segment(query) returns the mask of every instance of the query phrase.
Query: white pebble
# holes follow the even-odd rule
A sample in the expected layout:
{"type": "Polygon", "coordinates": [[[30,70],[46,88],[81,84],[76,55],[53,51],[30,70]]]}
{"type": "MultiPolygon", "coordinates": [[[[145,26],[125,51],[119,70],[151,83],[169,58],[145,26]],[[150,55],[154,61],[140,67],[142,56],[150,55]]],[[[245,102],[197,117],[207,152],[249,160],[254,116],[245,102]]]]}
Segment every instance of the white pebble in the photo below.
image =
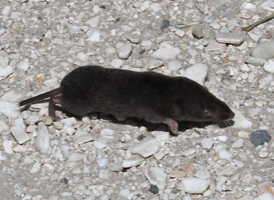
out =
{"type": "Polygon", "coordinates": [[[12,127],[11,130],[12,134],[16,140],[19,144],[22,144],[30,140],[31,139],[29,135],[25,132],[24,128],[20,125],[16,125],[12,127]]]}
{"type": "Polygon", "coordinates": [[[222,189],[225,184],[227,180],[227,178],[223,176],[219,176],[218,181],[217,179],[216,189],[218,192],[222,192],[222,189]]]}
{"type": "Polygon", "coordinates": [[[160,46],[158,50],[154,52],[153,57],[157,59],[168,60],[175,59],[181,52],[182,51],[178,48],[171,45],[170,43],[166,42],[162,42],[160,45],[160,46]]]}
{"type": "Polygon", "coordinates": [[[188,149],[184,151],[183,150],[182,155],[186,157],[191,155],[195,153],[196,152],[195,149],[188,149]]]}
{"type": "Polygon", "coordinates": [[[37,124],[40,120],[41,122],[41,118],[38,116],[33,115],[31,116],[26,119],[26,123],[29,124],[37,124]]]}
{"type": "Polygon", "coordinates": [[[117,49],[118,53],[118,57],[122,59],[126,59],[131,55],[132,51],[132,44],[123,44],[117,49]]]}
{"type": "Polygon", "coordinates": [[[272,73],[274,73],[274,59],[272,59],[268,60],[264,65],[264,68],[267,72],[272,73]]]}
{"type": "Polygon", "coordinates": [[[93,141],[93,137],[89,134],[84,134],[86,135],[82,135],[76,138],[75,141],[77,144],[82,144],[93,141]]]}
{"type": "Polygon", "coordinates": [[[208,44],[205,49],[206,52],[213,51],[224,51],[226,47],[226,44],[224,44],[218,43],[218,42],[214,40],[210,40],[208,44]]]}
{"type": "Polygon", "coordinates": [[[150,7],[153,11],[154,12],[156,13],[162,10],[161,5],[158,3],[154,3],[150,5],[150,7]]]}
{"type": "Polygon", "coordinates": [[[248,121],[243,114],[239,111],[235,109],[231,108],[231,109],[235,114],[234,119],[233,119],[235,123],[234,123],[233,127],[236,128],[250,128],[252,126],[252,122],[248,121]]]}
{"type": "Polygon", "coordinates": [[[98,31],[94,31],[91,35],[87,40],[93,42],[100,42],[101,41],[100,37],[100,33],[98,31]]]}
{"type": "Polygon", "coordinates": [[[235,148],[242,148],[243,146],[243,141],[244,143],[243,139],[239,138],[241,139],[239,139],[232,144],[232,147],[235,148]]]}
{"type": "Polygon", "coordinates": [[[228,151],[224,149],[220,149],[222,150],[219,150],[219,153],[218,151],[220,159],[231,160],[232,156],[232,154],[228,151]]]}
{"type": "Polygon", "coordinates": [[[202,178],[187,177],[182,180],[182,184],[183,190],[184,191],[188,193],[195,194],[201,194],[206,191],[209,186],[210,182],[210,180],[200,179],[202,178]]]}
{"type": "Polygon", "coordinates": [[[211,138],[206,138],[202,139],[202,143],[201,141],[203,148],[207,149],[211,149],[214,143],[213,139],[211,138]]]}
{"type": "Polygon", "coordinates": [[[120,59],[113,59],[110,64],[115,68],[119,68],[123,65],[124,61],[120,59]]]}
{"type": "Polygon", "coordinates": [[[31,173],[35,173],[39,171],[41,167],[41,163],[37,162],[36,161],[30,171],[31,173]]]}
{"type": "Polygon", "coordinates": [[[100,132],[100,136],[101,135],[106,138],[109,139],[113,139],[115,135],[115,131],[111,129],[105,128],[106,129],[102,129],[100,132]]]}
{"type": "Polygon", "coordinates": [[[107,159],[105,158],[101,158],[96,160],[97,164],[101,167],[104,167],[106,165],[107,159]]]}
{"type": "Polygon", "coordinates": [[[98,141],[94,141],[94,146],[98,149],[102,149],[106,147],[106,144],[103,143],[98,141]]]}
{"type": "Polygon", "coordinates": [[[182,68],[182,63],[181,62],[177,60],[172,60],[174,61],[169,61],[168,63],[168,67],[169,71],[173,71],[178,70],[182,68]]]}
{"type": "Polygon", "coordinates": [[[77,54],[77,58],[82,61],[87,61],[88,57],[88,55],[84,54],[86,53],[80,52],[77,54]]]}
{"type": "Polygon", "coordinates": [[[182,38],[185,34],[185,32],[183,30],[179,29],[175,32],[176,35],[182,38]]]}
{"type": "Polygon", "coordinates": [[[131,157],[124,160],[123,161],[122,165],[124,169],[125,168],[129,168],[131,167],[140,165],[143,161],[144,159],[142,157],[138,155],[135,155],[131,157]]]}
{"type": "Polygon", "coordinates": [[[42,122],[39,122],[38,125],[37,137],[35,139],[34,148],[42,154],[50,155],[51,153],[51,145],[49,133],[47,126],[42,122]]]}
{"type": "Polygon", "coordinates": [[[262,194],[253,200],[274,200],[274,195],[271,193],[264,193],[262,194]]]}
{"type": "Polygon", "coordinates": [[[159,131],[154,131],[150,133],[162,144],[160,145],[164,145],[167,141],[169,141],[170,136],[169,132],[159,131]]]}
{"type": "Polygon", "coordinates": [[[210,177],[210,172],[206,170],[199,170],[195,173],[195,177],[203,179],[209,179],[210,177]]]}
{"type": "Polygon", "coordinates": [[[208,66],[204,64],[200,63],[198,63],[190,67],[185,70],[184,76],[192,80],[193,80],[201,85],[204,85],[205,79],[207,75],[208,71],[208,66]]]}
{"type": "Polygon", "coordinates": [[[83,153],[72,153],[69,157],[68,161],[69,159],[69,161],[76,162],[81,160],[86,159],[87,155],[83,153]]]}
{"type": "Polygon", "coordinates": [[[9,126],[8,125],[4,120],[0,120],[0,133],[6,131],[10,130],[9,129],[9,126]]]}
{"type": "Polygon", "coordinates": [[[245,58],[245,62],[249,64],[256,65],[262,65],[266,62],[265,59],[252,57],[250,56],[246,56],[245,58]]]}
{"type": "Polygon", "coordinates": [[[237,171],[237,167],[233,165],[231,165],[217,169],[217,175],[219,175],[226,176],[226,177],[235,175],[237,171]]]}
{"type": "MultiPolygon", "coordinates": [[[[1,113],[9,117],[13,118],[17,118],[19,115],[19,111],[17,103],[15,102],[6,101],[0,100],[0,113],[1,113]]],[[[1,68],[0,70],[1,72],[1,68]]]]}
{"type": "Polygon", "coordinates": [[[5,6],[3,10],[2,9],[2,13],[5,17],[6,16],[9,14],[11,7],[12,6],[5,6]]]}
{"type": "Polygon", "coordinates": [[[274,41],[267,41],[269,42],[264,42],[259,44],[253,48],[251,52],[251,56],[254,57],[260,58],[268,60],[269,59],[274,58],[274,41]]]}
{"type": "Polygon", "coordinates": [[[3,144],[2,142],[5,151],[6,153],[11,154],[13,153],[13,145],[16,143],[14,141],[10,140],[4,140],[3,144]]]}
{"type": "Polygon", "coordinates": [[[165,172],[164,173],[164,169],[156,167],[151,167],[147,169],[145,173],[146,178],[147,178],[152,185],[157,185],[160,190],[163,190],[165,188],[166,184],[166,180],[167,176],[165,172]]]}
{"type": "Polygon", "coordinates": [[[18,63],[17,66],[19,68],[25,70],[23,71],[27,71],[28,70],[30,65],[29,64],[27,61],[22,61],[18,63]]]}
{"type": "Polygon", "coordinates": [[[132,153],[136,153],[142,155],[144,157],[148,157],[156,153],[159,149],[160,143],[157,139],[153,138],[149,138],[144,141],[143,141],[139,144],[133,147],[131,151],[132,153]]]}
{"type": "Polygon", "coordinates": [[[260,151],[259,152],[258,154],[260,158],[264,158],[268,157],[269,153],[266,151],[262,151],[264,150],[260,151]]]}
{"type": "Polygon", "coordinates": [[[222,43],[228,44],[239,45],[244,41],[244,38],[245,36],[241,34],[229,33],[223,33],[221,32],[217,34],[216,37],[217,42],[222,43]]]}
{"type": "Polygon", "coordinates": [[[91,20],[86,21],[86,24],[90,26],[91,27],[95,28],[98,27],[100,17],[98,16],[96,16],[90,19],[91,20]]]}

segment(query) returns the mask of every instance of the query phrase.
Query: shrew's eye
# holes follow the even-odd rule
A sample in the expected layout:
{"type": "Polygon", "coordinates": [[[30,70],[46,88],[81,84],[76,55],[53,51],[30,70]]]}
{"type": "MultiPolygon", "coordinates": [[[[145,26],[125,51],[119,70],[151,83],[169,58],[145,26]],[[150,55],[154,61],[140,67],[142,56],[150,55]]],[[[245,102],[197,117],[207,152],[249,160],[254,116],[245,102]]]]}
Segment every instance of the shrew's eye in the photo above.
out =
{"type": "Polygon", "coordinates": [[[203,114],[205,117],[210,117],[211,116],[209,111],[206,109],[204,109],[203,114]]]}

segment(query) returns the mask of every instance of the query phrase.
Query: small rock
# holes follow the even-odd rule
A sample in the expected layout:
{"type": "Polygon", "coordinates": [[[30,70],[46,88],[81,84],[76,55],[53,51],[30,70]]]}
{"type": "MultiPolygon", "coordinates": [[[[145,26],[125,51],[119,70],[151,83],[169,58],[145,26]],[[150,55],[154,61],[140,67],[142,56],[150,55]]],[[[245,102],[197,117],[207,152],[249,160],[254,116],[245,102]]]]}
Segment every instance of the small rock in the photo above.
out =
{"type": "Polygon", "coordinates": [[[158,50],[154,52],[153,57],[156,59],[168,60],[175,59],[181,52],[182,51],[178,48],[171,45],[170,43],[166,42],[162,42],[160,45],[159,49],[158,50]]]}
{"type": "Polygon", "coordinates": [[[122,165],[124,169],[125,168],[129,168],[131,167],[140,165],[143,161],[144,159],[142,157],[138,155],[135,155],[131,157],[124,160],[123,161],[122,165]]]}
{"type": "Polygon", "coordinates": [[[264,151],[259,151],[258,156],[261,158],[266,158],[270,155],[269,154],[267,151],[263,150],[264,151]]]}
{"type": "Polygon", "coordinates": [[[231,160],[232,156],[232,154],[228,151],[224,149],[220,149],[222,150],[219,150],[219,153],[218,151],[220,159],[231,160]]]}
{"type": "Polygon", "coordinates": [[[13,153],[13,145],[15,142],[11,140],[4,140],[3,144],[2,142],[5,151],[6,153],[11,154],[13,153]]]}
{"type": "Polygon", "coordinates": [[[83,153],[72,153],[69,157],[68,161],[69,159],[69,161],[76,162],[81,160],[86,159],[87,155],[83,153]]]}
{"type": "Polygon", "coordinates": [[[200,85],[204,85],[205,79],[207,75],[208,71],[208,66],[204,64],[200,63],[196,63],[196,64],[186,69],[185,74],[184,72],[184,76],[200,84],[200,85]]]}
{"type": "Polygon", "coordinates": [[[225,184],[227,180],[227,178],[223,176],[219,176],[219,177],[216,184],[216,189],[218,192],[222,192],[222,189],[225,184]]]}
{"type": "Polygon", "coordinates": [[[167,141],[169,141],[170,136],[169,132],[159,131],[154,131],[150,133],[162,144],[160,145],[164,145],[167,141]]]}
{"type": "Polygon", "coordinates": [[[115,131],[114,130],[105,128],[106,129],[102,129],[100,132],[100,136],[101,135],[106,138],[109,139],[113,139],[115,135],[115,131]]]}
{"type": "Polygon", "coordinates": [[[35,173],[39,171],[41,167],[41,163],[38,162],[34,163],[34,164],[30,171],[31,173],[35,173]]]}
{"type": "Polygon", "coordinates": [[[243,141],[244,143],[243,139],[239,139],[233,143],[232,146],[234,148],[242,148],[243,146],[243,141]]]}
{"type": "Polygon", "coordinates": [[[118,57],[121,59],[126,59],[131,55],[132,51],[132,44],[125,44],[121,45],[117,50],[118,50],[118,57]]]}
{"type": "Polygon", "coordinates": [[[34,145],[34,148],[42,154],[45,154],[50,155],[51,153],[51,145],[49,133],[47,126],[42,122],[39,122],[38,125],[37,137],[36,137],[34,145]]]}
{"type": "Polygon", "coordinates": [[[100,33],[98,31],[94,31],[87,40],[93,42],[100,42],[101,41],[100,38],[100,33]]]}
{"type": "Polygon", "coordinates": [[[202,139],[202,143],[201,141],[203,148],[207,149],[211,149],[214,143],[213,139],[211,138],[206,138],[202,139]]]}
{"type": "Polygon", "coordinates": [[[85,143],[93,141],[93,137],[89,134],[84,134],[86,135],[82,135],[76,138],[75,141],[76,143],[80,145],[85,143]]]}
{"type": "Polygon", "coordinates": [[[139,144],[133,147],[131,151],[132,153],[136,153],[142,155],[144,157],[148,157],[154,154],[158,151],[160,146],[160,142],[157,139],[153,138],[149,138],[144,141],[143,141],[139,144]]]}
{"type": "Polygon", "coordinates": [[[37,116],[33,115],[29,117],[25,120],[27,124],[37,124],[40,120],[41,122],[41,120],[40,116],[37,116]]]}
{"type": "Polygon", "coordinates": [[[9,126],[8,125],[4,120],[0,120],[0,133],[6,131],[10,130],[9,129],[9,126]]]}
{"type": "MultiPolygon", "coordinates": [[[[13,118],[17,118],[19,115],[19,111],[17,103],[13,102],[0,100],[0,113],[1,113],[9,117],[13,118]]],[[[1,73],[1,69],[0,72],[1,73]]],[[[1,78],[1,75],[0,76],[1,78]]]]}
{"type": "Polygon", "coordinates": [[[156,69],[161,67],[165,64],[160,60],[151,59],[149,62],[147,67],[149,68],[147,69],[153,70],[151,69],[156,69]]]}
{"type": "Polygon", "coordinates": [[[31,139],[29,135],[25,132],[24,128],[20,125],[16,125],[12,127],[11,130],[12,134],[16,140],[19,144],[22,144],[30,140],[31,139]]]}
{"type": "Polygon", "coordinates": [[[163,190],[165,188],[166,184],[166,179],[167,175],[166,174],[162,168],[155,167],[151,167],[147,169],[145,173],[146,178],[147,178],[152,185],[157,185],[157,187],[161,190],[163,190]]]}
{"type": "Polygon", "coordinates": [[[210,40],[208,44],[205,49],[206,52],[215,51],[224,51],[226,47],[226,45],[224,44],[218,43],[218,42],[214,40],[210,40]]]}
{"type": "Polygon", "coordinates": [[[269,42],[265,42],[261,43],[253,48],[251,52],[251,56],[253,57],[260,58],[268,60],[269,59],[274,58],[274,41],[267,41],[269,42]]]}
{"type": "Polygon", "coordinates": [[[169,71],[173,71],[178,70],[182,68],[182,63],[181,62],[177,60],[172,60],[174,61],[169,61],[168,64],[168,69],[169,71]]]}
{"type": "Polygon", "coordinates": [[[86,21],[86,24],[90,26],[90,27],[94,27],[94,28],[98,27],[99,22],[100,18],[99,16],[96,16],[90,19],[91,20],[86,21]]]}
{"type": "Polygon", "coordinates": [[[101,158],[96,160],[97,163],[100,167],[104,167],[106,165],[107,161],[107,159],[105,158],[101,158]]]}
{"type": "Polygon", "coordinates": [[[274,60],[272,59],[268,60],[264,65],[264,69],[268,72],[271,73],[274,73],[274,60]]]}
{"type": "Polygon", "coordinates": [[[254,199],[255,200],[274,200],[274,195],[270,193],[265,193],[261,195],[254,199]]]}
{"type": "Polygon", "coordinates": [[[238,128],[250,128],[252,125],[252,123],[245,118],[243,114],[239,111],[235,109],[231,108],[231,109],[235,114],[233,121],[235,122],[233,126],[231,127],[238,128]]]}
{"type": "Polygon", "coordinates": [[[250,140],[256,147],[265,143],[266,141],[267,143],[271,140],[271,136],[266,132],[268,131],[262,130],[258,130],[253,132],[252,132],[250,136],[250,140]]]}
{"type": "Polygon", "coordinates": [[[183,30],[179,29],[175,31],[175,34],[180,37],[182,38],[185,34],[185,32],[183,30]]]}
{"type": "Polygon", "coordinates": [[[159,191],[159,187],[158,189],[157,185],[152,185],[151,183],[149,190],[151,192],[154,194],[157,194],[159,191]]]}
{"type": "Polygon", "coordinates": [[[195,149],[188,149],[182,152],[183,157],[184,156],[187,157],[195,153],[196,152],[195,149]]]}
{"type": "Polygon", "coordinates": [[[119,68],[123,65],[124,61],[120,59],[113,59],[110,64],[115,68],[119,68]]]}
{"type": "Polygon", "coordinates": [[[27,71],[30,65],[29,64],[29,63],[25,61],[22,61],[17,64],[17,68],[24,69],[22,70],[27,71]]]}
{"type": "Polygon", "coordinates": [[[218,169],[217,171],[217,175],[227,176],[226,177],[232,176],[236,174],[237,170],[236,166],[232,165],[224,167],[218,169]]]}
{"type": "Polygon", "coordinates": [[[170,21],[165,19],[162,21],[161,28],[159,29],[163,30],[169,27],[170,25],[170,21]]]}
{"type": "Polygon", "coordinates": [[[257,66],[258,65],[262,65],[266,62],[265,59],[252,57],[250,56],[246,56],[245,58],[245,62],[249,64],[256,65],[257,66]]]}
{"type": "Polygon", "coordinates": [[[225,33],[219,32],[216,36],[216,41],[220,43],[229,44],[237,45],[237,46],[243,43],[244,39],[245,36],[241,34],[229,33],[225,33]]]}
{"type": "Polygon", "coordinates": [[[203,179],[209,179],[210,177],[210,172],[206,170],[199,170],[195,173],[195,177],[203,179]]]}
{"type": "Polygon", "coordinates": [[[158,3],[154,3],[150,5],[150,7],[153,11],[154,12],[156,13],[162,10],[162,8],[160,4],[158,3]]]}
{"type": "Polygon", "coordinates": [[[195,38],[200,39],[204,38],[204,31],[203,33],[204,27],[201,25],[197,25],[196,27],[195,25],[192,31],[192,34],[195,38]]]}
{"type": "Polygon", "coordinates": [[[87,61],[88,59],[88,55],[84,54],[86,53],[80,52],[77,54],[77,58],[82,61],[87,61]]]}
{"type": "Polygon", "coordinates": [[[102,149],[106,147],[106,144],[103,143],[98,141],[94,141],[94,146],[98,149],[102,149]]]}
{"type": "Polygon", "coordinates": [[[192,177],[188,177],[182,180],[182,182],[183,191],[184,191],[188,193],[195,194],[201,194],[206,191],[209,186],[210,182],[210,180],[208,180],[197,178],[192,177]]]}
{"type": "Polygon", "coordinates": [[[184,171],[181,171],[178,170],[170,172],[169,176],[172,177],[177,178],[181,178],[186,176],[188,174],[184,171]]]}

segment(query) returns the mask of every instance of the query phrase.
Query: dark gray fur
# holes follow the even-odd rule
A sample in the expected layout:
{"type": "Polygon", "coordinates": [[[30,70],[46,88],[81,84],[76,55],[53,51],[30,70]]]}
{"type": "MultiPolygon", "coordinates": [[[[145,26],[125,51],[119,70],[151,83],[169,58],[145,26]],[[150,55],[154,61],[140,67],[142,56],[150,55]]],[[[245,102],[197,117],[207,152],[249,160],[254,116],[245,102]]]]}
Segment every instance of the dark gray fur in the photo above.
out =
{"type": "MultiPolygon", "coordinates": [[[[82,116],[92,112],[101,112],[114,115],[118,117],[134,117],[144,119],[149,122],[158,123],[167,123],[167,119],[173,122],[178,121],[203,121],[220,122],[234,117],[234,114],[226,104],[218,99],[205,88],[199,84],[185,77],[172,77],[153,72],[139,72],[117,69],[110,69],[97,66],[87,66],[77,68],[64,77],[59,88],[47,93],[46,96],[51,97],[61,94],[59,103],[63,109],[78,116],[82,116]]],[[[40,101],[45,98],[45,93],[36,97],[20,102],[20,105],[24,105],[34,103],[41,97],[40,101]]]]}

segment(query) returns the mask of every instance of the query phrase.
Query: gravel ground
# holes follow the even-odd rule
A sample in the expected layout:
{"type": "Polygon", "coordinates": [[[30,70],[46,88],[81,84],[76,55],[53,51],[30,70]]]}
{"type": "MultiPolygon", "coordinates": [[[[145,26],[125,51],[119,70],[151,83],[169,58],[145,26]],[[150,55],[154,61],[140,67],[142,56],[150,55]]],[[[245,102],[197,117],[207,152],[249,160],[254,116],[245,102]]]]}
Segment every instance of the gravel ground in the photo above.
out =
{"type": "Polygon", "coordinates": [[[273,43],[274,31],[273,21],[266,22],[247,33],[240,29],[271,14],[274,10],[274,2],[270,0],[243,1],[233,0],[130,1],[44,0],[18,0],[14,1],[2,1],[0,5],[0,80],[0,160],[1,180],[0,187],[1,199],[53,199],[177,199],[192,200],[196,199],[259,200],[274,200],[273,178],[274,142],[270,140],[273,133],[274,107],[273,99],[274,47],[273,43]],[[203,84],[215,95],[226,102],[236,114],[233,126],[221,128],[217,125],[210,125],[203,128],[192,128],[185,130],[183,125],[178,137],[171,137],[165,126],[148,124],[132,119],[113,120],[113,117],[106,115],[92,115],[77,119],[60,111],[56,113],[64,119],[59,122],[53,122],[47,114],[48,103],[40,103],[20,111],[17,102],[58,87],[61,80],[68,72],[77,67],[92,64],[113,68],[120,68],[141,71],[149,70],[173,76],[186,76],[203,84]]]}

